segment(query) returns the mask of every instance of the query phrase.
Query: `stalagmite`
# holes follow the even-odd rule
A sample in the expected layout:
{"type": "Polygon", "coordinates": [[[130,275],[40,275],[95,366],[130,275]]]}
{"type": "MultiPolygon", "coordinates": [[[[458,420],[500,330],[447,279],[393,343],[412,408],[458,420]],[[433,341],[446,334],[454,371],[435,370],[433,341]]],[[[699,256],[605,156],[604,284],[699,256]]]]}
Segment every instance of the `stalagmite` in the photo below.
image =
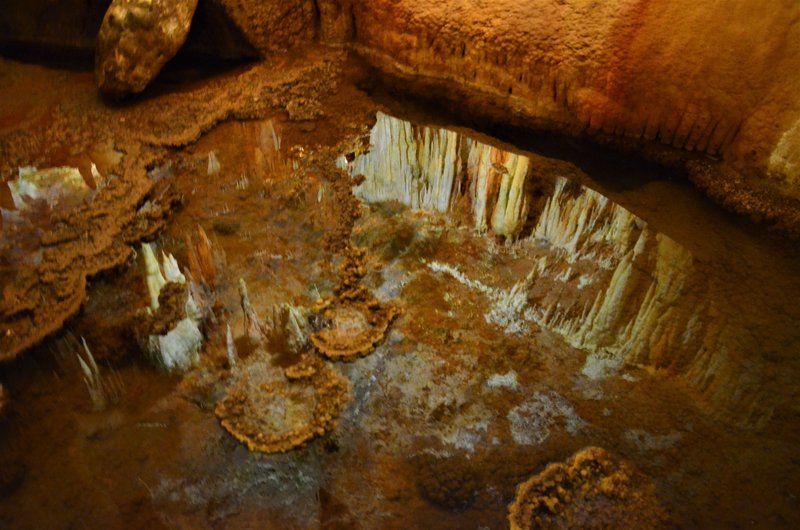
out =
{"type": "Polygon", "coordinates": [[[150,308],[153,312],[159,309],[159,302],[158,298],[162,288],[167,283],[162,273],[159,265],[151,246],[147,243],[143,243],[141,249],[144,261],[146,274],[146,280],[148,291],[150,298],[150,308]]]}
{"type": "Polygon", "coordinates": [[[150,306],[148,310],[152,323],[157,324],[160,318],[170,318],[160,314],[161,305],[159,299],[164,288],[172,284],[184,286],[185,300],[179,309],[179,318],[165,333],[160,331],[140,338],[142,346],[152,361],[160,367],[168,371],[185,371],[196,363],[204,340],[200,325],[208,311],[192,295],[192,287],[181,272],[176,260],[171,254],[162,253],[162,262],[160,266],[151,245],[143,244],[142,249],[146,273],[146,281],[150,298],[150,306]]]}
{"type": "Polygon", "coordinates": [[[292,355],[298,355],[303,351],[308,341],[308,321],[303,310],[291,305],[285,303],[273,305],[271,315],[267,318],[263,328],[271,351],[288,353],[292,355]]]}
{"type": "Polygon", "coordinates": [[[245,335],[250,341],[254,345],[262,344],[267,339],[259,317],[252,305],[250,301],[246,284],[244,279],[239,278],[239,290],[241,306],[243,311],[244,319],[244,327],[245,335]]]}
{"type": "Polygon", "coordinates": [[[234,369],[237,365],[237,355],[236,348],[231,328],[229,324],[226,324],[226,350],[229,368],[234,369]]]}

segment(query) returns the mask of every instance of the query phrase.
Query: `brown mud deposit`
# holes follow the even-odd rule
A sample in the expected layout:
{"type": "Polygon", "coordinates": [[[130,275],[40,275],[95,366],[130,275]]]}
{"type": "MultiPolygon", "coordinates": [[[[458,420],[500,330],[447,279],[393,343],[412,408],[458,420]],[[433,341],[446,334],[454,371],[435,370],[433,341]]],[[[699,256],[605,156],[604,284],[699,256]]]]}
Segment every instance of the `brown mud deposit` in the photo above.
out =
{"type": "Polygon", "coordinates": [[[590,511],[609,521],[626,505],[677,528],[794,528],[800,525],[800,387],[798,377],[800,262],[796,244],[720,210],[684,181],[662,170],[583,145],[505,144],[381,90],[358,62],[340,50],[309,47],[192,82],[157,81],[150,92],[122,105],[108,106],[95,94],[91,72],[66,72],[3,60],[0,85],[0,171],[7,182],[20,166],[97,168],[109,182],[86,203],[45,217],[34,234],[2,234],[26,244],[5,246],[0,273],[4,291],[0,351],[11,361],[0,367],[1,386],[12,398],[0,427],[0,525],[4,528],[506,528],[518,492],[529,493],[528,504],[558,498],[547,513],[575,521],[590,511]],[[147,363],[136,347],[134,312],[149,302],[140,261],[131,257],[140,240],[153,241],[213,293],[212,314],[203,325],[205,340],[198,365],[181,376],[165,374],[147,363]],[[67,332],[85,339],[97,357],[100,376],[123,381],[120,403],[94,411],[67,332]],[[309,341],[280,340],[268,330],[287,328],[286,306],[303,315],[309,341]],[[246,281],[251,317],[243,313],[238,280],[246,281]],[[29,254],[42,247],[54,257],[34,266],[29,254]]]}

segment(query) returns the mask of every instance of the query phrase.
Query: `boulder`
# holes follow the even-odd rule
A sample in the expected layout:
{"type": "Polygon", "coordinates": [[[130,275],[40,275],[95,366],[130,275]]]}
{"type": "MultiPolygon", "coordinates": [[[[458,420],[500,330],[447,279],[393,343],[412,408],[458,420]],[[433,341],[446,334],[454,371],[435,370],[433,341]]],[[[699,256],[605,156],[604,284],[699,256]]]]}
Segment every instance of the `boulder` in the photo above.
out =
{"type": "Polygon", "coordinates": [[[162,68],[175,54],[183,44],[188,36],[193,15],[197,6],[197,0],[114,0],[105,14],[97,40],[95,73],[100,90],[111,97],[120,98],[140,92],[156,77],[162,68]]]}

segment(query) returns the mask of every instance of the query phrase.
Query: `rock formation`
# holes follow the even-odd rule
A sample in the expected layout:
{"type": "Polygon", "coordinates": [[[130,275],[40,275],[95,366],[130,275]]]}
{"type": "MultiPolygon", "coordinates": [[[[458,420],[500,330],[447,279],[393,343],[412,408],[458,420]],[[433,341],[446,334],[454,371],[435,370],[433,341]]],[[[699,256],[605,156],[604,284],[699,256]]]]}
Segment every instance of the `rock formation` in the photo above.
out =
{"type": "Polygon", "coordinates": [[[331,429],[349,397],[349,383],[335,369],[320,363],[317,370],[312,371],[305,380],[297,382],[295,377],[290,379],[278,368],[271,366],[269,362],[254,362],[243,368],[243,373],[221,402],[217,406],[215,411],[225,429],[252,451],[271,453],[285,452],[302,445],[315,437],[323,435],[331,429]]]}
{"type": "MultiPolygon", "coordinates": [[[[228,57],[264,55],[318,39],[328,44],[348,44],[393,82],[400,78],[404,90],[443,100],[494,120],[591,138],[627,149],[637,149],[662,162],[683,167],[695,183],[725,207],[800,233],[800,73],[800,48],[797,23],[800,6],[792,0],[781,0],[767,9],[753,0],[732,6],[689,2],[616,0],[599,6],[584,0],[508,0],[479,4],[462,0],[436,1],[384,0],[293,0],[289,2],[260,2],[249,0],[208,0],[201,11],[202,34],[227,34],[217,40],[200,37],[198,49],[228,57]]],[[[98,81],[106,93],[119,96],[142,90],[185,40],[196,1],[171,3],[118,0],[109,9],[98,39],[98,81]]],[[[39,0],[31,7],[14,1],[0,16],[0,42],[85,47],[104,2],[92,2],[53,14],[39,0]]]]}
{"type": "Polygon", "coordinates": [[[518,486],[516,497],[509,510],[510,530],[583,528],[588,529],[619,528],[634,528],[645,530],[668,528],[666,516],[655,495],[655,488],[647,478],[631,469],[628,464],[613,457],[601,448],[589,447],[578,452],[563,463],[549,464],[545,470],[518,486]]]}
{"type": "Polygon", "coordinates": [[[601,5],[581,0],[537,0],[478,3],[461,0],[446,1],[352,1],[356,50],[380,71],[403,78],[405,87],[459,102],[459,107],[494,115],[499,121],[553,129],[576,135],[587,134],[645,148],[658,144],[681,153],[704,153],[717,157],[734,171],[704,170],[707,161],[688,168],[695,181],[725,205],[758,218],[774,220],[794,230],[800,228],[797,145],[800,141],[800,46],[798,16],[800,5],[790,0],[783,0],[766,9],[757,2],[743,2],[735,6],[661,0],[653,2],[613,1],[601,5]]]}
{"type": "MultiPolygon", "coordinates": [[[[627,364],[670,370],[700,389],[716,413],[748,426],[764,425],[778,401],[760,390],[744,373],[769,373],[769,362],[752,355],[751,348],[777,332],[750,330],[741,308],[720,293],[716,279],[707,276],[687,249],[666,235],[653,231],[644,220],[595,191],[562,177],[544,177],[537,172],[544,164],[537,156],[512,153],[450,130],[414,125],[380,113],[370,136],[371,149],[355,156],[350,163],[343,157],[337,162],[353,174],[365,177],[353,193],[367,202],[396,201],[416,209],[444,213],[478,231],[506,237],[506,241],[529,255],[533,263],[527,275],[506,290],[466,275],[457,263],[428,262],[427,267],[485,295],[489,305],[484,319],[508,333],[520,333],[543,328],[560,335],[568,344],[587,353],[583,374],[590,378],[606,378],[627,364]]],[[[776,325],[780,337],[792,333],[776,325]]]]}
{"type": "Polygon", "coordinates": [[[96,74],[98,85],[101,91],[113,97],[121,97],[140,92],[149,84],[183,44],[188,36],[193,14],[197,6],[197,0],[179,0],[175,1],[155,0],[114,0],[106,13],[97,38],[96,63],[96,74]]]}

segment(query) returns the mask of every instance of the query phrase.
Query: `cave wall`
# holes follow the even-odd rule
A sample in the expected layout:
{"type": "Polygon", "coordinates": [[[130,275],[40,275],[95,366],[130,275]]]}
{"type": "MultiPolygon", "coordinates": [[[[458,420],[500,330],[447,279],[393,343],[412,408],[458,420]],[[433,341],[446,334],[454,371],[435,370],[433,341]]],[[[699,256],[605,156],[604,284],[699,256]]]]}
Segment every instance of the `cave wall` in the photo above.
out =
{"type": "MultiPolygon", "coordinates": [[[[754,0],[737,2],[674,0],[529,0],[523,1],[435,0],[325,0],[351,12],[351,27],[342,28],[342,16],[337,19],[338,27],[321,32],[333,40],[353,34],[357,50],[380,71],[405,78],[428,79],[428,87],[440,87],[442,95],[463,98],[465,93],[476,94],[515,121],[580,135],[608,137],[637,144],[659,144],[683,153],[704,153],[721,159],[736,173],[723,175],[725,182],[717,185],[716,195],[738,195],[730,206],[755,217],[796,216],[783,224],[796,224],[800,185],[800,4],[794,0],[777,0],[768,6],[754,0]],[[772,214],[767,203],[781,203],[781,211],[772,214]]],[[[323,10],[322,28],[327,26],[323,10]]]]}

